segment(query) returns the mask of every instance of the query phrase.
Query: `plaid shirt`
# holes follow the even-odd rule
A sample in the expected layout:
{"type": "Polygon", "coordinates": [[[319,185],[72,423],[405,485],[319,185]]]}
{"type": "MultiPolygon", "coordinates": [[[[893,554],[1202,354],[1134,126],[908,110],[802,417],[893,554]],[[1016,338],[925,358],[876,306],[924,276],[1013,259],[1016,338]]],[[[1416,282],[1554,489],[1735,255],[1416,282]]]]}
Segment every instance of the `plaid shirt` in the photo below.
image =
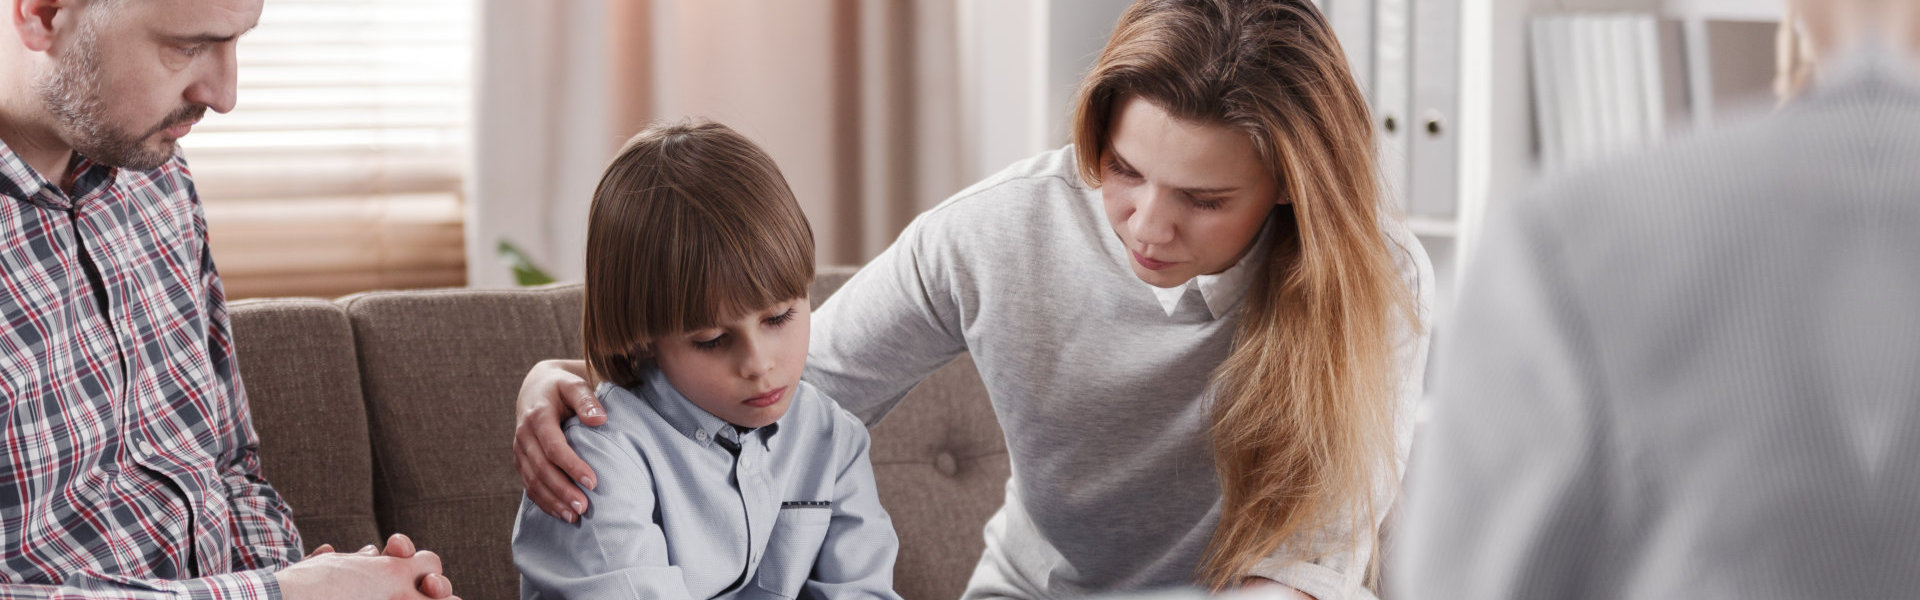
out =
{"type": "Polygon", "coordinates": [[[204,218],[182,157],[147,173],[113,168],[75,156],[70,194],[46,180],[0,143],[0,320],[0,396],[6,399],[5,421],[0,421],[0,598],[279,598],[273,570],[300,557],[300,542],[286,504],[259,474],[256,437],[235,363],[222,287],[207,248],[204,218]]]}

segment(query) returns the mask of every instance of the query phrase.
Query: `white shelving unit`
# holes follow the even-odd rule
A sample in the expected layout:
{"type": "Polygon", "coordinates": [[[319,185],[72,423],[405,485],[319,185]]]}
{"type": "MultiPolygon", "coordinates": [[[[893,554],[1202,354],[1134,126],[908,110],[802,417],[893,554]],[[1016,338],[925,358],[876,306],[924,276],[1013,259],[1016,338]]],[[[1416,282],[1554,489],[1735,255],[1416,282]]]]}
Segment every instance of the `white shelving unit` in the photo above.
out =
{"type": "Polygon", "coordinates": [[[1777,22],[1783,19],[1785,0],[1668,0],[1667,5],[1668,14],[1677,18],[1696,18],[1704,20],[1715,20],[1761,22],[1777,22]]]}

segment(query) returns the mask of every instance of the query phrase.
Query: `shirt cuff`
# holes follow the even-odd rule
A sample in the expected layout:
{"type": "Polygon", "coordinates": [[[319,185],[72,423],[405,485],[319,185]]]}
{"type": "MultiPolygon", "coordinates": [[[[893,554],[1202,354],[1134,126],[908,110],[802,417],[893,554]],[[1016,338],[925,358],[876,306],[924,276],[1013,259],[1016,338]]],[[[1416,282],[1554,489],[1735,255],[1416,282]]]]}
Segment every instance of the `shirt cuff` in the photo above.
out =
{"type": "Polygon", "coordinates": [[[1268,558],[1257,563],[1249,570],[1248,575],[1266,578],[1300,591],[1318,600],[1350,600],[1374,597],[1357,581],[1350,581],[1348,575],[1336,570],[1306,561],[1268,558]]]}
{"type": "Polygon", "coordinates": [[[280,600],[282,596],[280,587],[274,573],[278,567],[273,567],[179,581],[180,588],[191,600],[280,600]]]}

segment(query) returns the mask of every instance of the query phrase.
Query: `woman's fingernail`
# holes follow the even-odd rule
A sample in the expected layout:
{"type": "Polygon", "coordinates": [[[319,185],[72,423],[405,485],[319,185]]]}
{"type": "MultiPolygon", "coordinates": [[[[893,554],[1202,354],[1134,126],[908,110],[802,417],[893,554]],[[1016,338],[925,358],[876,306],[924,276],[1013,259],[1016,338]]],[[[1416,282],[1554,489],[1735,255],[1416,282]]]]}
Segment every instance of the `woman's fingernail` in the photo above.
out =
{"type": "Polygon", "coordinates": [[[604,414],[598,405],[590,405],[584,414],[588,417],[599,417],[604,416],[604,414]]]}
{"type": "Polygon", "coordinates": [[[567,522],[571,523],[575,522],[574,512],[569,511],[562,511],[562,519],[567,522]]]}
{"type": "Polygon", "coordinates": [[[590,476],[581,478],[580,482],[591,490],[596,488],[596,479],[590,476]]]}

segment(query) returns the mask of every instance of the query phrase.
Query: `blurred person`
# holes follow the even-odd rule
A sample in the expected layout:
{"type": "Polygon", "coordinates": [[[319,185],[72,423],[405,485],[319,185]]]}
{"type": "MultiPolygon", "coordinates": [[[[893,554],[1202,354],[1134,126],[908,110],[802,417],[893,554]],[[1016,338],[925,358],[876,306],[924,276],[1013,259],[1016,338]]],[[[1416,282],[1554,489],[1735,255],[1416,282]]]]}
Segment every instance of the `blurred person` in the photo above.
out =
{"type": "MultiPolygon", "coordinates": [[[[805,379],[872,425],[922,379],[964,352],[976,362],[1008,441],[1012,473],[1004,506],[985,526],[986,544],[964,598],[1056,598],[1184,585],[1220,589],[1265,585],[1276,598],[1371,598],[1367,583],[1380,521],[1397,492],[1414,399],[1420,397],[1433,281],[1426,253],[1382,200],[1370,113],[1326,19],[1310,0],[1141,0],[1127,10],[1079,91],[1071,145],[1014,164],[920,215],[888,249],[853,276],[816,314],[805,379]]],[[[583,490],[596,488],[596,474],[569,449],[559,421],[577,412],[594,425],[606,418],[577,362],[546,362],[528,375],[521,398],[515,457],[534,503],[569,522],[591,509],[583,490]]]]}
{"type": "Polygon", "coordinates": [[[1920,313],[1920,73],[1920,3],[1909,0],[1805,0],[1794,5],[1817,66],[1808,87],[1774,116],[1709,133],[1545,185],[1540,193],[1496,212],[1465,276],[1450,339],[1440,353],[1431,421],[1419,435],[1389,578],[1398,598],[1908,598],[1920,594],[1920,313]]]}
{"type": "Polygon", "coordinates": [[[0,48],[0,273],[0,319],[0,393],[7,405],[0,427],[0,596],[11,598],[367,598],[451,596],[437,558],[401,536],[347,555],[322,545],[306,561],[288,508],[259,472],[256,438],[238,373],[220,279],[208,252],[202,210],[176,143],[207,110],[225,113],[235,105],[235,40],[258,22],[262,0],[8,0],[10,42],[0,48]]]}

